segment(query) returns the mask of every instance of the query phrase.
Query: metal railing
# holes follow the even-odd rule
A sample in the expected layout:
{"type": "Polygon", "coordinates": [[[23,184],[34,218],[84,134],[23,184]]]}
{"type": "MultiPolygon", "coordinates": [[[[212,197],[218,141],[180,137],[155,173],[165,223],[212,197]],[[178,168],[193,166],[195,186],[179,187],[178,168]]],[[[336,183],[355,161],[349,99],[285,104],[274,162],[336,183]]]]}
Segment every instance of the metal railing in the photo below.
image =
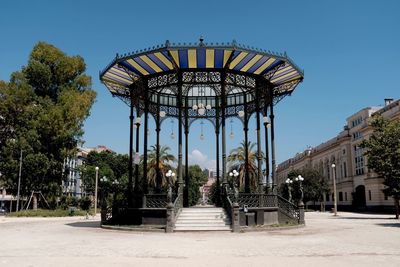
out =
{"type": "Polygon", "coordinates": [[[173,201],[174,211],[174,218],[176,218],[177,217],[179,213],[182,208],[182,203],[183,203],[182,199],[183,195],[182,193],[179,193],[175,199],[174,203],[173,201]]]}
{"type": "Polygon", "coordinates": [[[263,193],[240,193],[238,197],[237,201],[240,207],[246,206],[249,208],[272,207],[277,207],[277,196],[275,195],[267,195],[263,193]]]}
{"type": "Polygon", "coordinates": [[[167,204],[168,204],[167,195],[168,194],[147,194],[144,196],[144,200],[143,207],[146,208],[166,208],[167,204]]]}
{"type": "Polygon", "coordinates": [[[234,196],[232,195],[234,194],[225,193],[223,196],[223,206],[228,215],[230,220],[232,221],[232,211],[233,205],[232,200],[234,196]]]}
{"type": "Polygon", "coordinates": [[[280,212],[281,212],[290,218],[297,221],[298,223],[300,220],[300,211],[298,207],[296,205],[282,197],[278,195],[278,199],[277,197],[278,203],[278,207],[280,212]]]}

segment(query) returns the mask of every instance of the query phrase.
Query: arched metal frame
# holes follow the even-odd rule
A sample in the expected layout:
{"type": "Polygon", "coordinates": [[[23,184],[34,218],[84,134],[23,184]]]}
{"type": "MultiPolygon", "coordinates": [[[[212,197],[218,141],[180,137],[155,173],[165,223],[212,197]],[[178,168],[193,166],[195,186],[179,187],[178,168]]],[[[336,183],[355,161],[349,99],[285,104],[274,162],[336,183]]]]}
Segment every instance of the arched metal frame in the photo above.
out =
{"type": "MultiPolygon", "coordinates": [[[[260,112],[266,116],[269,108],[270,121],[272,185],[276,190],[275,172],[274,105],[286,96],[291,94],[295,88],[303,80],[303,74],[300,70],[295,78],[286,80],[278,84],[271,81],[276,74],[290,68],[299,70],[290,59],[276,54],[267,54],[254,50],[234,47],[229,47],[232,51],[224,63],[224,67],[214,68],[184,67],[175,60],[169,50],[171,46],[168,41],[164,48],[116,58],[100,75],[100,78],[114,96],[119,97],[130,106],[130,143],[129,192],[147,194],[147,179],[142,179],[140,184],[138,164],[135,170],[135,183],[133,183],[133,127],[134,121],[133,110],[136,109],[136,118],[144,114],[143,175],[147,177],[147,141],[148,115],[155,117],[157,137],[157,160],[159,156],[159,136],[162,122],[169,117],[174,117],[178,119],[178,191],[184,195],[184,205],[188,206],[188,145],[190,125],[196,120],[201,119],[209,120],[214,126],[216,135],[217,191],[221,192],[220,186],[219,163],[220,157],[219,148],[220,132],[222,136],[222,184],[225,189],[227,182],[226,159],[225,120],[230,117],[239,117],[244,127],[246,149],[247,148],[248,124],[250,116],[255,112],[257,122],[258,191],[263,191],[263,180],[261,166],[262,162],[260,128],[260,112]],[[171,69],[145,75],[138,73],[127,66],[126,61],[148,55],[148,59],[163,49],[168,52],[163,55],[173,64],[171,69]],[[258,53],[253,59],[263,56],[275,57],[277,63],[269,69],[261,74],[252,73],[236,70],[231,66],[232,61],[237,60],[241,53],[251,53],[258,53]],[[185,135],[185,170],[183,173],[182,165],[182,129],[185,135]],[[192,107],[200,103],[211,106],[202,115],[192,107]],[[111,80],[117,74],[125,80],[111,80]],[[160,117],[160,112],[165,112],[165,117],[160,117]],[[235,49],[239,51],[235,57],[235,49]],[[184,172],[185,182],[182,177],[184,172]]],[[[268,125],[264,123],[266,142],[266,176],[269,172],[268,125]]],[[[202,41],[196,46],[184,47],[178,46],[180,52],[184,49],[216,49],[216,47],[207,46],[202,41]]],[[[247,169],[248,163],[248,148],[246,152],[245,192],[250,192],[249,173],[247,169]]],[[[139,151],[139,124],[136,124],[136,152],[139,151]]],[[[160,191],[161,175],[160,170],[156,170],[157,176],[157,183],[156,190],[160,191]]],[[[132,198],[132,194],[128,194],[128,198],[132,198]]]]}

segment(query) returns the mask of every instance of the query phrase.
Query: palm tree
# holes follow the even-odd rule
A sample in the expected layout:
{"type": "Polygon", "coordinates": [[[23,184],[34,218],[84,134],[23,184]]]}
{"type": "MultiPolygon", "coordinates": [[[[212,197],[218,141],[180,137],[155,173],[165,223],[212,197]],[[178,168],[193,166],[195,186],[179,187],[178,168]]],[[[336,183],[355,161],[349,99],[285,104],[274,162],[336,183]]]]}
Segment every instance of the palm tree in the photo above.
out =
{"type": "Polygon", "coordinates": [[[172,168],[170,164],[176,160],[175,156],[169,153],[170,149],[168,146],[160,146],[159,153],[159,160],[157,163],[157,146],[153,145],[149,151],[148,149],[148,159],[147,163],[148,173],[148,183],[156,188],[157,184],[157,170],[159,170],[160,179],[161,184],[160,186],[164,187],[169,183],[173,184],[177,176],[171,177],[172,181],[167,181],[166,174],[172,168]]]}
{"type": "MultiPolygon", "coordinates": [[[[246,145],[244,141],[242,141],[240,146],[232,150],[231,151],[228,157],[228,161],[231,167],[230,168],[231,170],[236,169],[239,173],[238,179],[240,180],[234,182],[239,182],[240,188],[244,187],[245,183],[246,162],[245,157],[246,145]]],[[[255,150],[256,143],[249,142],[248,143],[248,166],[250,185],[252,188],[256,188],[257,184],[257,150],[255,150]]]]}

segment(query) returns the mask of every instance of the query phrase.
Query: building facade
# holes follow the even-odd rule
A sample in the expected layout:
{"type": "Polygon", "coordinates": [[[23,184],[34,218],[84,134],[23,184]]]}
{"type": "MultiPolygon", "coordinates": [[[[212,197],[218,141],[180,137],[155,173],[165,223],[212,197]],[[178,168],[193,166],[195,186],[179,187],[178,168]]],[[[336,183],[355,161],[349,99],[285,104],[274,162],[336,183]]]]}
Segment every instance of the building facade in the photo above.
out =
{"type": "Polygon", "coordinates": [[[62,184],[62,189],[64,194],[77,197],[79,198],[85,195],[85,193],[83,189],[83,185],[80,173],[80,168],[84,163],[88,155],[91,151],[95,151],[99,153],[106,151],[113,152],[112,150],[103,145],[97,145],[99,146],[88,148],[82,147],[78,147],[77,150],[76,156],[72,158],[66,158],[64,161],[64,166],[63,170],[67,172],[65,176],[66,178],[62,184]]]}
{"type": "MultiPolygon", "coordinates": [[[[373,116],[380,115],[385,118],[393,120],[400,120],[400,100],[386,99],[384,107],[368,107],[361,110],[347,118],[347,122],[342,131],[335,137],[315,147],[311,147],[278,165],[277,170],[277,184],[280,185],[284,183],[287,178],[290,171],[305,168],[313,168],[318,169],[328,182],[333,193],[333,171],[336,175],[337,195],[337,201],[339,209],[380,210],[393,208],[394,202],[391,197],[386,197],[382,190],[384,189],[383,180],[374,172],[367,167],[367,157],[364,156],[363,149],[359,146],[361,142],[369,137],[374,132],[369,122],[373,116]],[[337,167],[332,168],[333,162],[337,167]]],[[[332,193],[325,196],[325,202],[327,206],[333,206],[333,195],[332,193]]]]}

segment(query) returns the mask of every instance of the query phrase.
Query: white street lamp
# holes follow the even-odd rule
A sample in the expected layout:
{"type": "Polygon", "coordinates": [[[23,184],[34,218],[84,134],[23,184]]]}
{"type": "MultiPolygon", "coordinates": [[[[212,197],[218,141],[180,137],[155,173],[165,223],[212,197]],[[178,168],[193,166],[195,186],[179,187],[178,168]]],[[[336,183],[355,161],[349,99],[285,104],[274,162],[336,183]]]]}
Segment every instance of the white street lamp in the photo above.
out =
{"type": "Polygon", "coordinates": [[[293,201],[292,200],[292,191],[291,193],[292,187],[291,185],[293,182],[294,181],[288,178],[286,181],[285,181],[288,186],[289,202],[293,201]]]}
{"type": "Polygon", "coordinates": [[[174,178],[176,174],[171,170],[167,170],[169,171],[166,173],[166,175],[168,179],[170,184],[171,184],[171,179],[173,176],[174,178]]]}
{"type": "Polygon", "coordinates": [[[299,202],[299,206],[303,206],[304,205],[303,201],[304,195],[302,183],[304,180],[304,178],[300,175],[299,175],[294,179],[299,182],[299,188],[301,195],[299,202]]]}
{"type": "Polygon", "coordinates": [[[99,167],[96,166],[95,169],[96,174],[95,177],[95,194],[94,209],[94,213],[96,216],[97,212],[97,199],[98,183],[98,173],[99,167]]]}
{"type": "Polygon", "coordinates": [[[337,216],[337,200],[336,183],[336,166],[334,163],[330,166],[332,167],[333,179],[333,187],[334,193],[333,197],[334,205],[334,216],[337,216]]]}
{"type": "Polygon", "coordinates": [[[233,172],[229,172],[229,176],[231,177],[235,177],[235,179],[238,175],[239,177],[239,172],[236,170],[231,171],[233,172]]]}
{"type": "Polygon", "coordinates": [[[20,158],[19,171],[18,182],[17,195],[17,199],[16,210],[18,213],[19,209],[20,192],[21,182],[22,166],[22,161],[23,151],[21,148],[20,153],[20,158]]]}

